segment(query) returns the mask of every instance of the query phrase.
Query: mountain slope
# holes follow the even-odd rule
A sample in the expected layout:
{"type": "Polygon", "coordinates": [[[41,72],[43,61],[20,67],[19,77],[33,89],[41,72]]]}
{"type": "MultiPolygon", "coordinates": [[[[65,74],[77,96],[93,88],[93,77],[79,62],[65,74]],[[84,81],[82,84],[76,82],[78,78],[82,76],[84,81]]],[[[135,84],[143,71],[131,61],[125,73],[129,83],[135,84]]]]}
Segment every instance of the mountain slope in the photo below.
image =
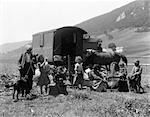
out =
{"type": "Polygon", "coordinates": [[[31,41],[20,41],[22,42],[18,42],[8,43],[0,45],[0,52],[1,54],[4,53],[10,52],[19,48],[29,43],[31,43],[31,41]]]}
{"type": "Polygon", "coordinates": [[[79,24],[77,24],[77,26],[86,30],[92,37],[91,41],[96,41],[97,38],[101,38],[103,41],[103,47],[107,47],[108,44],[112,42],[116,43],[117,46],[121,46],[124,47],[125,53],[125,55],[130,56],[139,56],[137,57],[144,56],[150,56],[150,8],[150,1],[148,0],[137,0],[135,1],[130,3],[126,5],[116,9],[110,12],[103,15],[98,16],[90,19],[79,24]]]}
{"type": "MultiPolygon", "coordinates": [[[[119,31],[121,30],[117,30],[117,29],[109,33],[113,38],[114,39],[109,39],[109,37],[107,35],[103,34],[97,36],[97,38],[101,38],[103,41],[103,47],[107,48],[107,46],[108,44],[113,42],[114,43],[118,46],[124,47],[125,55],[130,56],[150,56],[150,32],[136,32],[137,29],[135,28],[126,28],[126,29],[119,31]]],[[[96,39],[91,40],[94,41],[96,41],[96,39]]]]}
{"type": "MultiPolygon", "coordinates": [[[[27,44],[31,44],[31,41],[22,41],[25,43],[21,45],[16,49],[6,53],[0,54],[0,60],[1,64],[2,62],[7,63],[5,62],[10,63],[15,63],[13,62],[17,63],[18,60],[22,53],[25,52],[25,45],[27,44]]],[[[17,42],[17,44],[19,43],[23,43],[21,42],[17,42]]],[[[14,44],[16,43],[12,44],[12,45],[16,45],[14,44]]]]}
{"type": "MultiPolygon", "coordinates": [[[[112,42],[116,43],[117,46],[121,46],[124,47],[126,57],[127,56],[136,56],[141,57],[146,56],[150,56],[150,18],[150,9],[150,1],[148,0],[138,0],[124,6],[114,10],[112,12],[99,16],[93,18],[76,25],[77,26],[85,30],[94,37],[97,37],[90,40],[96,42],[96,38],[101,38],[103,41],[103,47],[107,47],[108,44],[112,42]]],[[[21,42],[24,44],[20,44],[19,47],[18,47],[15,44],[12,49],[9,49],[13,51],[9,52],[8,52],[9,45],[6,49],[8,53],[0,56],[1,60],[5,60],[7,59],[16,61],[22,52],[23,51],[23,47],[25,44],[25,42],[21,42]],[[14,49],[14,47],[18,48],[14,49]]]]}
{"type": "Polygon", "coordinates": [[[114,10],[112,12],[99,16],[93,18],[83,22],[79,24],[77,24],[77,26],[84,29],[90,33],[91,34],[101,34],[107,31],[111,31],[115,29],[122,29],[130,27],[137,27],[146,26],[150,26],[149,14],[150,2],[149,0],[138,0],[124,6],[114,10]]]}

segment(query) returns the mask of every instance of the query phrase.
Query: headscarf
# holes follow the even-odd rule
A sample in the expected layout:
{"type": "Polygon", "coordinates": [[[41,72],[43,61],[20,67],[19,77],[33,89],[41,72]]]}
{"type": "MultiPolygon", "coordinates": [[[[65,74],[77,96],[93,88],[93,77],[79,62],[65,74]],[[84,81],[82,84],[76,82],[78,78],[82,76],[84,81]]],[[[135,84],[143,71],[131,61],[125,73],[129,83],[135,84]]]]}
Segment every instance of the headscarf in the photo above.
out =
{"type": "Polygon", "coordinates": [[[32,46],[28,44],[28,45],[25,46],[26,51],[31,51],[32,50],[32,46]]]}

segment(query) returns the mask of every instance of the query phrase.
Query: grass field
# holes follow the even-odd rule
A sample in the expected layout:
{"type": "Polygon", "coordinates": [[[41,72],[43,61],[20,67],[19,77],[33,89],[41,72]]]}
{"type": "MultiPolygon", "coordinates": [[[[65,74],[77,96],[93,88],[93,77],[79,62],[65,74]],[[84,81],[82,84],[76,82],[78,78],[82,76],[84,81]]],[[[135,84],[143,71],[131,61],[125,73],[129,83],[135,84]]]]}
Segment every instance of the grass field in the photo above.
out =
{"type": "MultiPolygon", "coordinates": [[[[33,100],[26,100],[23,98],[17,102],[13,102],[12,97],[12,90],[7,90],[3,87],[1,87],[0,92],[0,117],[150,117],[150,78],[149,80],[150,75],[146,73],[145,75],[145,72],[142,76],[142,85],[147,93],[141,94],[129,93],[128,91],[127,93],[123,92],[107,92],[103,93],[91,91],[88,89],[82,90],[78,90],[69,88],[67,89],[69,93],[67,96],[61,95],[55,97],[48,95],[39,95],[39,89],[38,87],[34,87],[32,93],[36,94],[36,98],[33,100]]],[[[1,65],[0,63],[0,73],[12,74],[16,74],[18,75],[17,65],[15,64],[6,64],[2,63],[1,65]]],[[[129,66],[128,70],[129,72],[132,66],[129,66]]]]}
{"type": "Polygon", "coordinates": [[[9,117],[149,117],[150,115],[150,93],[142,94],[127,93],[113,92],[99,93],[86,90],[79,91],[79,90],[68,89],[69,94],[68,96],[60,95],[58,97],[48,96],[50,95],[39,96],[35,99],[31,101],[23,99],[17,102],[13,102],[11,98],[12,98],[11,94],[9,93],[1,94],[0,99],[0,116],[9,117]]]}

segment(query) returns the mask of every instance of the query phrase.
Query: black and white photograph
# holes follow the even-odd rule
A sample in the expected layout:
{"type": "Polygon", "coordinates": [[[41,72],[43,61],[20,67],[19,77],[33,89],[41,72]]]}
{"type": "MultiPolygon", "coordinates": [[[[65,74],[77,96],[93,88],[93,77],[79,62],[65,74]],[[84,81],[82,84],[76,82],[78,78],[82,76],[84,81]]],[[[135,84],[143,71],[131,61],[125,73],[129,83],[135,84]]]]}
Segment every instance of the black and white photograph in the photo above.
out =
{"type": "Polygon", "coordinates": [[[0,117],[150,117],[150,0],[0,0],[0,117]]]}

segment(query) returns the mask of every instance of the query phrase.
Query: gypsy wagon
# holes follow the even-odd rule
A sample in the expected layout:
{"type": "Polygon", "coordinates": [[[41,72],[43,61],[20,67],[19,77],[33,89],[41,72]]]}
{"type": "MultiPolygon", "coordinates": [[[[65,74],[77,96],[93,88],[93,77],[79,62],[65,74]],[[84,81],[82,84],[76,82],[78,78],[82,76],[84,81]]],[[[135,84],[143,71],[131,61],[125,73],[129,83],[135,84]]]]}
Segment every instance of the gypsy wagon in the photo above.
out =
{"type": "Polygon", "coordinates": [[[62,56],[68,56],[68,55],[72,58],[74,58],[76,56],[83,56],[83,35],[86,34],[87,34],[87,32],[80,28],[76,27],[71,27],[72,26],[68,27],[64,27],[54,30],[46,31],[34,34],[33,37],[32,44],[33,48],[33,52],[35,53],[42,54],[46,57],[47,57],[50,62],[54,61],[53,60],[53,56],[57,55],[62,56]]]}
{"type": "Polygon", "coordinates": [[[84,30],[80,28],[71,26],[67,26],[69,27],[63,27],[58,29],[42,32],[34,34],[33,37],[32,43],[33,49],[33,53],[38,53],[39,55],[41,54],[45,56],[48,60],[50,62],[58,61],[54,59],[64,60],[70,72],[71,66],[73,64],[75,57],[75,56],[79,56],[83,57],[83,49],[84,43],[83,45],[84,35],[88,33],[84,30]]]}

